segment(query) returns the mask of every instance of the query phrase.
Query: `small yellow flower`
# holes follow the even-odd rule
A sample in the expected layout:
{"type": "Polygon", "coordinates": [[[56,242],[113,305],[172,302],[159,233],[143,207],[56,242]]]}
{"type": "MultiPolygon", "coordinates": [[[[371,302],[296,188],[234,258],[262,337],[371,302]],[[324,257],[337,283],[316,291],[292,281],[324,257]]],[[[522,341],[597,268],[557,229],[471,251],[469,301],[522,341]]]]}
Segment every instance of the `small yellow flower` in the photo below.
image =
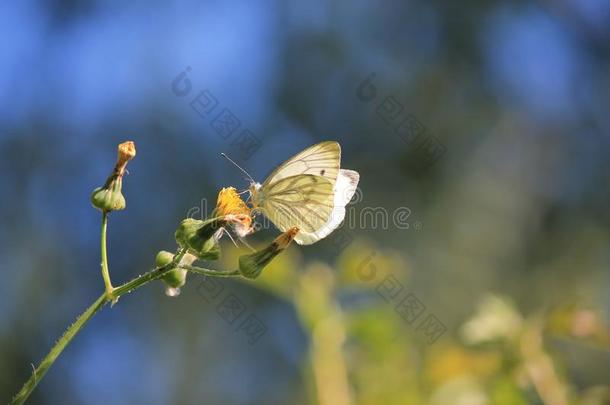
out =
{"type": "Polygon", "coordinates": [[[232,223],[237,234],[241,237],[249,234],[253,231],[251,210],[240,197],[235,188],[231,187],[221,189],[218,195],[216,210],[216,215],[225,217],[223,218],[232,223]]]}
{"type": "Polygon", "coordinates": [[[221,189],[218,195],[217,204],[217,211],[220,216],[232,214],[243,214],[250,215],[250,210],[245,203],[240,197],[235,188],[231,187],[221,189]]]}

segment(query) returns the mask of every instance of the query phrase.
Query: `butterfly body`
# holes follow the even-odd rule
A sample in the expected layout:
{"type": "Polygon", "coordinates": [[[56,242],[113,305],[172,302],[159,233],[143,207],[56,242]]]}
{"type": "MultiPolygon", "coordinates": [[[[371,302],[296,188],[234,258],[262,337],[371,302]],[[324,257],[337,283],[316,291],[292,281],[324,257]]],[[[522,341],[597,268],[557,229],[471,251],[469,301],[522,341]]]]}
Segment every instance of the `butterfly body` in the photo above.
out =
{"type": "Polygon", "coordinates": [[[250,201],[255,212],[263,203],[264,205],[265,195],[261,189],[263,184],[256,182],[252,182],[248,190],[250,194],[250,201]]]}

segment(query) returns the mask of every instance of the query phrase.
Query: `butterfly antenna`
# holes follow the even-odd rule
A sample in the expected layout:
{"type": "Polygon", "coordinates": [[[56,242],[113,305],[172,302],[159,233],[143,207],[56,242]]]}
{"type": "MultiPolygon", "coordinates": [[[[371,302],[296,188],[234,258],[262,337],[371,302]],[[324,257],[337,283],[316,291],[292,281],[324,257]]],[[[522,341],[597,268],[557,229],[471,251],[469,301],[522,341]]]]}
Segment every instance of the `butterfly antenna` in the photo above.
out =
{"type": "Polygon", "coordinates": [[[244,169],[240,166],[224,153],[221,153],[221,155],[234,165],[244,173],[252,183],[256,183],[250,174],[244,169]]]}
{"type": "Polygon", "coordinates": [[[230,232],[226,232],[226,233],[235,246],[235,247],[239,247],[238,246],[236,242],[230,232]]]}

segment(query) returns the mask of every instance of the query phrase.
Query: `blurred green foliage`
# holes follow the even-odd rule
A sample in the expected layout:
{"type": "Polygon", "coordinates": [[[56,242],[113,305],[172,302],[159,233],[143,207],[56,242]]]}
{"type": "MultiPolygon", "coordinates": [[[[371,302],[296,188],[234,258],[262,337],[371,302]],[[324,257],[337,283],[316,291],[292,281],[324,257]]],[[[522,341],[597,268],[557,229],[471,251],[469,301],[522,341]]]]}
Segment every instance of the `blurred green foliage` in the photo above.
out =
{"type": "MultiPolygon", "coordinates": [[[[383,275],[402,268],[401,281],[408,286],[410,270],[400,253],[382,249],[360,238],[344,250],[333,266],[317,261],[303,263],[304,259],[297,249],[292,249],[272,262],[259,279],[248,284],[276,295],[293,304],[309,340],[308,361],[303,364],[310,397],[308,402],[322,404],[398,404],[413,403],[473,405],[483,404],[514,405],[534,403],[557,404],[610,404],[610,384],[594,384],[582,386],[571,380],[573,372],[556,346],[560,342],[576,347],[585,347],[605,353],[610,351],[610,329],[599,311],[575,304],[533,310],[526,314],[521,313],[510,299],[498,294],[489,293],[481,297],[473,314],[454,330],[431,344],[416,330],[416,323],[408,324],[376,290],[382,283],[383,275]],[[370,252],[374,252],[374,277],[363,279],[362,263],[370,263],[370,252]],[[354,300],[362,301],[354,306],[354,300]]],[[[238,253],[238,249],[230,249],[225,260],[229,263],[238,253]]]]}

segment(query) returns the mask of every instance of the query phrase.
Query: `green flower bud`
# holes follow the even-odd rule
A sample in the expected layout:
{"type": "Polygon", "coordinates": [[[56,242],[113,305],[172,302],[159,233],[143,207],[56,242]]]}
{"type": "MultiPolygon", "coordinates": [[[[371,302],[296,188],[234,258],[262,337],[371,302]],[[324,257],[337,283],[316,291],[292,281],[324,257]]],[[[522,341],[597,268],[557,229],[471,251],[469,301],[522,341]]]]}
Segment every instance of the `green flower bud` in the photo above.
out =
{"type": "MultiPolygon", "coordinates": [[[[179,295],[181,291],[181,287],[185,286],[186,280],[187,270],[181,269],[174,269],[169,271],[161,278],[166,285],[165,288],[165,293],[167,296],[174,297],[179,295]]],[[[160,251],[156,257],[156,265],[159,267],[165,266],[171,263],[175,256],[171,253],[166,251],[160,251]]],[[[181,260],[179,264],[182,265],[190,265],[198,258],[195,256],[187,253],[181,260]]]]}
{"type": "Polygon", "coordinates": [[[166,266],[170,264],[173,260],[175,255],[173,253],[166,251],[159,251],[155,259],[155,263],[157,267],[158,268],[166,266]]]}
{"type": "Polygon", "coordinates": [[[104,186],[96,188],[91,195],[91,199],[93,206],[104,212],[107,212],[125,209],[126,205],[125,199],[122,193],[122,179],[125,172],[127,163],[136,156],[135,144],[130,141],[119,144],[117,159],[113,172],[108,178],[104,186]]]}
{"type": "Polygon", "coordinates": [[[264,268],[266,266],[280,253],[287,248],[300,229],[293,227],[278,237],[267,247],[252,254],[240,256],[239,259],[239,270],[242,275],[247,278],[254,279],[258,277],[264,268]]]}
{"type": "Polygon", "coordinates": [[[219,256],[220,248],[215,234],[226,224],[226,220],[219,218],[204,221],[188,218],[182,221],[175,233],[175,238],[177,242],[181,247],[186,248],[200,259],[205,260],[216,260],[219,256]]]}
{"type": "Polygon", "coordinates": [[[125,209],[126,205],[125,199],[121,191],[122,185],[122,177],[117,178],[112,180],[108,186],[100,187],[96,188],[91,195],[91,199],[93,206],[103,211],[116,211],[125,209]]]}
{"type": "Polygon", "coordinates": [[[183,286],[186,282],[186,270],[182,269],[175,269],[167,272],[162,278],[167,285],[166,290],[166,294],[170,296],[176,296],[179,292],[175,290],[179,290],[179,288],[183,286]],[[168,288],[171,288],[176,292],[172,294],[167,294],[168,288]]]}
{"type": "Polygon", "coordinates": [[[220,257],[220,245],[217,240],[209,249],[209,250],[203,252],[199,255],[199,259],[204,260],[212,261],[214,260],[218,260],[220,257]]]}

